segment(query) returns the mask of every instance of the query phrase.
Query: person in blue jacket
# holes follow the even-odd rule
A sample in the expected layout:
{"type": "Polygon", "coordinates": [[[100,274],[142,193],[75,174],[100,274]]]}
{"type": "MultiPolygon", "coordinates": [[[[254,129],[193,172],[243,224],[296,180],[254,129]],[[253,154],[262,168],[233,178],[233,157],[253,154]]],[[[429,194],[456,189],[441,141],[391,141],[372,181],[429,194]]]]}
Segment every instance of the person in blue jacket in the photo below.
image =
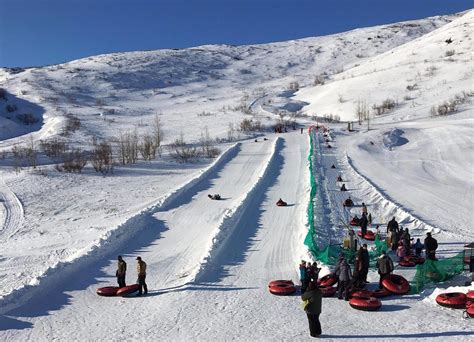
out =
{"type": "Polygon", "coordinates": [[[302,260],[299,266],[300,275],[301,289],[301,293],[303,294],[306,290],[306,289],[308,282],[308,273],[305,260],[302,260]]]}

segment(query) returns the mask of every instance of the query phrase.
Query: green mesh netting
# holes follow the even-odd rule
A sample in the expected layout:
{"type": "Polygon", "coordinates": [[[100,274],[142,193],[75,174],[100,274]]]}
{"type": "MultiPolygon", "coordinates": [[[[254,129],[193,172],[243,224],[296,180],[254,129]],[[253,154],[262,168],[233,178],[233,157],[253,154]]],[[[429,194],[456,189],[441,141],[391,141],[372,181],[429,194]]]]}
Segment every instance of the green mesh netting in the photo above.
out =
{"type": "MultiPolygon", "coordinates": [[[[314,222],[314,200],[317,189],[317,184],[314,177],[313,170],[314,144],[313,133],[314,128],[310,130],[309,136],[310,138],[310,148],[308,157],[310,174],[310,197],[307,210],[308,224],[309,229],[304,241],[304,243],[308,248],[314,258],[323,263],[330,265],[334,265],[337,261],[338,257],[341,253],[345,255],[346,259],[351,260],[355,257],[356,252],[352,250],[342,248],[340,245],[328,245],[321,249],[319,249],[316,243],[317,235],[317,231],[314,222]]],[[[387,250],[387,246],[386,241],[381,241],[377,235],[375,241],[375,249],[369,253],[371,267],[375,266],[376,259],[380,256],[381,252],[387,250]]]]}
{"type": "Polygon", "coordinates": [[[419,293],[426,284],[443,282],[450,279],[457,274],[459,274],[463,271],[464,265],[464,253],[462,252],[453,257],[436,260],[437,261],[427,259],[424,264],[418,265],[417,264],[416,273],[411,283],[411,293],[419,293]]]}

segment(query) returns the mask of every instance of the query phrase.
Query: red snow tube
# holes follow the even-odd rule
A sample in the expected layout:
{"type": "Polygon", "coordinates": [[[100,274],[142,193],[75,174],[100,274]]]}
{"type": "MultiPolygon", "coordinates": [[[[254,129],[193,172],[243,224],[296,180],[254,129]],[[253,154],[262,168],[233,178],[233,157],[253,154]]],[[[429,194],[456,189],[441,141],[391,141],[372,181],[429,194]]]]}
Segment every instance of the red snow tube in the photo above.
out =
{"type": "Polygon", "coordinates": [[[138,284],[134,284],[132,285],[126,286],[121,288],[117,291],[117,295],[122,296],[124,296],[135,292],[139,290],[139,286],[138,284]]]}
{"type": "Polygon", "coordinates": [[[330,297],[334,295],[336,293],[337,289],[336,287],[331,286],[327,286],[325,287],[320,287],[320,291],[322,292],[322,297],[330,297]]]}
{"type": "Polygon", "coordinates": [[[474,300],[474,290],[470,290],[472,291],[468,291],[466,294],[467,299],[474,300]]]}
{"type": "Polygon", "coordinates": [[[406,257],[405,256],[405,260],[407,260],[416,264],[416,265],[421,264],[423,264],[425,262],[425,258],[418,256],[411,255],[406,257]]]}
{"type": "Polygon", "coordinates": [[[294,286],[294,284],[292,280],[273,280],[269,282],[268,286],[270,289],[270,287],[279,285],[283,284],[290,285],[294,286]]]}
{"type": "Polygon", "coordinates": [[[382,283],[383,287],[392,293],[399,294],[405,294],[409,292],[410,288],[408,281],[400,275],[390,274],[382,280],[382,283]]]}
{"type": "Polygon", "coordinates": [[[279,200],[276,204],[278,206],[287,206],[287,203],[283,201],[280,202],[279,200]]]}
{"type": "Polygon", "coordinates": [[[119,289],[119,287],[115,287],[109,286],[111,287],[106,287],[98,288],[96,291],[97,294],[101,296],[116,296],[119,289]]]}
{"type": "Polygon", "coordinates": [[[464,259],[464,263],[465,263],[469,264],[470,262],[471,256],[465,256],[464,259]]]}
{"type": "Polygon", "coordinates": [[[474,318],[474,302],[468,302],[468,304],[466,306],[466,311],[464,311],[465,315],[466,318],[471,317],[469,318],[474,318]]]}
{"type": "Polygon", "coordinates": [[[379,299],[375,298],[353,298],[349,300],[349,302],[350,306],[355,309],[366,311],[375,311],[379,309],[382,305],[381,301],[379,299]]]}
{"type": "Polygon", "coordinates": [[[378,289],[372,292],[373,297],[379,298],[389,296],[391,293],[385,289],[378,289]]]}
{"type": "Polygon", "coordinates": [[[374,297],[373,294],[373,292],[369,290],[358,290],[360,291],[356,291],[350,294],[350,298],[357,298],[366,299],[370,299],[370,297],[374,297]]]}
{"type": "Polygon", "coordinates": [[[405,258],[403,259],[399,262],[400,267],[401,266],[406,267],[412,267],[416,266],[416,263],[406,258],[405,258]]]}
{"type": "Polygon", "coordinates": [[[458,293],[454,292],[456,293],[445,293],[441,294],[436,297],[436,302],[440,305],[445,307],[454,308],[465,308],[467,299],[466,295],[463,293],[458,293]]]}
{"type": "Polygon", "coordinates": [[[358,220],[354,218],[348,223],[352,226],[359,226],[359,220],[358,220]]]}
{"type": "MultiPolygon", "coordinates": [[[[374,241],[375,239],[375,235],[372,230],[367,230],[366,234],[363,237],[365,239],[370,241],[374,241]]],[[[361,231],[358,231],[357,234],[360,237],[362,237],[362,233],[361,231]]]]}
{"type": "Polygon", "coordinates": [[[338,279],[335,274],[331,273],[319,279],[318,282],[320,287],[328,287],[333,285],[337,283],[338,281],[338,279]]]}
{"type": "Polygon", "coordinates": [[[270,294],[271,293],[275,295],[289,295],[294,293],[295,291],[296,293],[296,288],[294,285],[288,284],[279,284],[269,287],[270,294]]]}

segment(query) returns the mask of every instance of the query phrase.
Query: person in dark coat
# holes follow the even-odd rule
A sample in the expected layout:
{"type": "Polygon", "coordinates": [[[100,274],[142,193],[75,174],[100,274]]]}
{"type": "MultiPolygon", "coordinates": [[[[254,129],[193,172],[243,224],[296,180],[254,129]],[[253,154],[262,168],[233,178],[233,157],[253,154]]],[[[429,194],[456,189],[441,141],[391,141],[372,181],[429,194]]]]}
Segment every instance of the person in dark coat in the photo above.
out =
{"type": "Polygon", "coordinates": [[[361,253],[362,248],[361,246],[358,252],[357,251],[356,257],[354,263],[354,268],[352,284],[352,288],[356,289],[360,289],[364,287],[365,285],[362,278],[363,276],[362,258],[361,253]]]}
{"type": "Polygon", "coordinates": [[[426,258],[432,260],[437,260],[436,257],[436,250],[438,246],[437,240],[432,237],[430,232],[426,233],[426,237],[427,236],[424,241],[424,244],[426,252],[426,258]]]}
{"type": "Polygon", "coordinates": [[[402,243],[405,249],[406,253],[406,255],[410,255],[411,253],[411,236],[410,236],[408,228],[405,228],[405,229],[402,234],[402,243]]]}
{"type": "Polygon", "coordinates": [[[367,246],[367,244],[363,244],[361,253],[362,271],[362,279],[364,283],[367,283],[367,277],[369,269],[370,263],[369,254],[367,246]]]}
{"type": "Polygon", "coordinates": [[[377,261],[377,266],[378,272],[380,276],[379,285],[379,289],[383,289],[382,283],[383,279],[388,276],[392,271],[393,273],[394,267],[393,262],[390,257],[386,255],[385,251],[382,251],[381,255],[380,256],[377,261]]]}
{"type": "MultiPolygon", "coordinates": [[[[394,243],[393,242],[393,237],[394,233],[397,233],[399,229],[398,223],[395,218],[394,216],[389,222],[387,225],[387,234],[389,237],[389,241],[390,245],[392,248],[392,250],[394,250],[393,247],[394,243]]],[[[396,242],[395,245],[395,249],[397,245],[397,243],[396,242]]]]}
{"type": "Polygon", "coordinates": [[[125,287],[126,285],[125,279],[126,277],[126,270],[127,266],[125,261],[123,260],[122,256],[119,255],[117,259],[118,259],[118,264],[116,274],[118,284],[120,288],[125,287]]]}
{"type": "Polygon", "coordinates": [[[368,220],[366,214],[364,213],[362,213],[362,216],[359,222],[359,224],[361,228],[362,237],[364,237],[366,235],[367,231],[368,220]]]}
{"type": "Polygon", "coordinates": [[[336,267],[334,273],[338,275],[338,281],[339,285],[338,290],[338,298],[343,300],[343,294],[345,300],[348,301],[349,299],[351,280],[352,282],[352,274],[350,266],[347,262],[344,257],[342,257],[336,267]]]}
{"type": "Polygon", "coordinates": [[[318,337],[322,332],[319,317],[321,313],[322,301],[322,294],[319,288],[314,282],[310,282],[307,290],[301,297],[303,301],[308,301],[308,303],[305,307],[305,311],[307,315],[309,325],[310,335],[312,337],[318,337]]]}

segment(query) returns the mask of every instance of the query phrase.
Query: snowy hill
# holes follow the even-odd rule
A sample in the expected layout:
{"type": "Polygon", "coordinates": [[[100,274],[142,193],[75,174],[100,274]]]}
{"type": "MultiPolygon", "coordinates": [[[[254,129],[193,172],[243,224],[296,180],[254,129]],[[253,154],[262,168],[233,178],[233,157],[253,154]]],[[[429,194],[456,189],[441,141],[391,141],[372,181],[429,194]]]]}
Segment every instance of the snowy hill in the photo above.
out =
{"type": "MultiPolygon", "coordinates": [[[[347,132],[347,123],[325,123],[333,131],[327,141],[315,135],[315,176],[318,186],[314,219],[322,233],[317,243],[340,243],[347,230],[341,223],[360,211],[359,207],[348,210],[340,205],[348,194],[338,191],[335,175],[341,173],[356,203],[366,202],[376,224],[385,224],[393,215],[419,239],[429,230],[439,240],[441,258],[456,254],[464,243],[474,240],[472,227],[474,167],[472,26],[474,10],[459,14],[367,28],[328,36],[252,46],[209,45],[186,49],[119,53],[95,56],[57,65],[25,69],[0,69],[0,170],[0,339],[10,340],[306,340],[308,326],[298,296],[274,297],[267,292],[268,280],[286,278],[298,282],[297,262],[311,258],[303,241],[308,229],[309,176],[308,159],[310,145],[306,128],[315,123],[312,115],[336,114],[343,121],[355,121],[356,107],[363,104],[370,118],[347,132]],[[152,130],[156,114],[164,127],[164,151],[158,159],[125,166],[117,163],[112,174],[97,174],[89,163],[81,173],[58,172],[55,159],[39,153],[39,171],[26,166],[17,174],[12,149],[58,138],[72,147],[90,150],[94,140],[117,143],[120,135],[135,130],[141,135],[152,130]],[[142,298],[102,298],[94,293],[98,287],[115,285],[116,256],[121,253],[128,263],[127,283],[135,282],[135,257],[140,255],[148,264],[149,295],[142,298]],[[222,153],[215,159],[201,158],[192,163],[178,163],[170,157],[169,145],[182,135],[187,142],[198,143],[206,127],[222,153]],[[244,119],[260,120],[267,129],[254,135],[233,130],[244,119]],[[297,121],[305,134],[288,127],[288,133],[275,134],[272,127],[283,118],[297,121]],[[444,103],[454,103],[456,108],[440,115],[444,103]],[[288,200],[289,207],[275,207],[277,198],[288,200]],[[222,201],[211,201],[206,195],[220,193],[222,201]]],[[[474,338],[470,321],[460,320],[459,312],[437,307],[432,296],[442,290],[431,287],[418,295],[388,298],[379,312],[359,312],[334,298],[323,299],[322,331],[331,339],[389,340],[409,338],[444,341],[474,338]]],[[[465,275],[461,275],[441,287],[464,285],[465,275]]],[[[411,278],[414,272],[397,266],[396,272],[411,278]]],[[[373,287],[379,280],[373,269],[368,275],[373,287]]],[[[324,265],[322,275],[330,271],[324,265]]]]}

